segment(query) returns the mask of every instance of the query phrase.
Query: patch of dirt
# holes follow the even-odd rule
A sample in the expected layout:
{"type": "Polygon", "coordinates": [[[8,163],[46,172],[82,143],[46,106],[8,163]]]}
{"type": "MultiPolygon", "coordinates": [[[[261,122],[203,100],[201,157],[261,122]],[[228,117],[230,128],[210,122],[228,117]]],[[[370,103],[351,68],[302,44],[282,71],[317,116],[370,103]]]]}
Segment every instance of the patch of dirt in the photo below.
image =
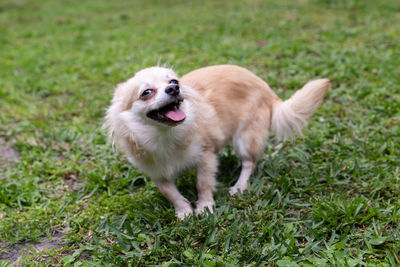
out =
{"type": "Polygon", "coordinates": [[[52,237],[52,240],[49,241],[45,241],[37,243],[27,243],[14,245],[9,247],[4,243],[0,242],[0,247],[7,250],[4,252],[0,253],[0,260],[8,260],[12,262],[17,263],[20,258],[24,255],[32,254],[36,254],[41,252],[45,250],[53,248],[54,250],[58,250],[63,248],[62,239],[62,234],[59,234],[52,237]]]}
{"type": "MultiPolygon", "coordinates": [[[[63,248],[64,246],[62,242],[63,233],[60,233],[52,236],[51,240],[48,240],[36,243],[28,242],[29,243],[18,244],[10,246],[6,243],[0,241],[0,260],[8,260],[12,262],[18,266],[18,261],[25,255],[33,255],[38,254],[43,251],[51,249],[57,251],[63,248]]],[[[17,161],[21,159],[18,153],[4,138],[0,137],[0,179],[4,179],[6,178],[3,171],[8,169],[17,161]]],[[[74,189],[80,188],[77,180],[75,175],[69,175],[64,178],[64,183],[66,187],[70,187],[74,189]]],[[[0,219],[6,214],[0,213],[0,219]]]]}
{"type": "Polygon", "coordinates": [[[81,182],[78,178],[77,179],[78,174],[74,172],[69,172],[71,173],[65,173],[63,177],[63,182],[64,186],[65,186],[71,190],[78,190],[82,188],[83,186],[81,182]]]}
{"type": "MultiPolygon", "coordinates": [[[[13,162],[15,162],[19,160],[20,159],[19,155],[17,151],[11,147],[12,146],[1,137],[0,138],[0,170],[7,170],[13,162]]],[[[4,174],[0,174],[0,178],[5,178],[4,174]]]]}

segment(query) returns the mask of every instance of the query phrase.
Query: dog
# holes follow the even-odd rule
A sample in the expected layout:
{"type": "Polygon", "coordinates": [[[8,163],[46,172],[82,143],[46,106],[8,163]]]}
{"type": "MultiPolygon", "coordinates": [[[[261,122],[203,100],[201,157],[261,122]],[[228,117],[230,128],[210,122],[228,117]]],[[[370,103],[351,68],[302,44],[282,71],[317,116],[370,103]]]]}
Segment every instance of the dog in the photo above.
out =
{"type": "Polygon", "coordinates": [[[106,113],[104,126],[107,130],[109,137],[116,146],[125,153],[129,161],[140,170],[148,175],[166,198],[172,202],[178,219],[182,219],[193,212],[190,202],[178,191],[174,183],[180,173],[191,168],[197,169],[197,184],[198,198],[196,205],[195,214],[200,214],[207,209],[212,213],[214,204],[213,194],[216,184],[216,174],[218,165],[217,152],[231,141],[237,155],[241,160],[241,172],[237,181],[230,189],[231,195],[247,190],[248,181],[255,167],[257,159],[262,152],[271,130],[280,141],[300,133],[308,123],[310,117],[320,105],[329,87],[329,79],[320,79],[309,82],[301,89],[296,92],[286,101],[282,101],[271,89],[267,83],[247,69],[233,65],[217,65],[197,69],[179,78],[177,74],[171,69],[157,66],[144,69],[136,73],[133,77],[117,86],[110,106],[106,113]]]}

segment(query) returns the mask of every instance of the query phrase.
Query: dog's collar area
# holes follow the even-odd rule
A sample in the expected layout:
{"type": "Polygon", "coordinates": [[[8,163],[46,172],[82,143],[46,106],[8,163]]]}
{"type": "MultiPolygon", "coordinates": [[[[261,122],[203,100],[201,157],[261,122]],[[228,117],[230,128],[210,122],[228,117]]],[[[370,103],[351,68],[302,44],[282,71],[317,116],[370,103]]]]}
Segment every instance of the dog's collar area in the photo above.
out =
{"type": "Polygon", "coordinates": [[[180,106],[183,101],[183,98],[176,98],[175,100],[160,108],[151,111],[147,113],[147,117],[161,123],[166,124],[172,126],[174,126],[184,121],[186,117],[185,113],[180,109],[180,106]]]}

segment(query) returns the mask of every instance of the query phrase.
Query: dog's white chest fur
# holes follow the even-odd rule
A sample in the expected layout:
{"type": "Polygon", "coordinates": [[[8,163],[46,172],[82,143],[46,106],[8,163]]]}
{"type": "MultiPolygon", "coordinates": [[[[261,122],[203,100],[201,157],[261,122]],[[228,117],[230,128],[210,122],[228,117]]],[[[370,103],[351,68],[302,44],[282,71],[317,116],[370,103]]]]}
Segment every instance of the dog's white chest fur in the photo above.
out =
{"type": "Polygon", "coordinates": [[[143,155],[139,158],[131,156],[129,158],[132,163],[144,172],[148,174],[152,179],[162,179],[175,180],[180,172],[191,167],[196,166],[200,158],[202,151],[202,142],[201,137],[191,138],[189,142],[180,137],[179,129],[175,129],[163,132],[151,131],[147,132],[149,133],[136,138],[139,143],[144,149],[143,155]]]}

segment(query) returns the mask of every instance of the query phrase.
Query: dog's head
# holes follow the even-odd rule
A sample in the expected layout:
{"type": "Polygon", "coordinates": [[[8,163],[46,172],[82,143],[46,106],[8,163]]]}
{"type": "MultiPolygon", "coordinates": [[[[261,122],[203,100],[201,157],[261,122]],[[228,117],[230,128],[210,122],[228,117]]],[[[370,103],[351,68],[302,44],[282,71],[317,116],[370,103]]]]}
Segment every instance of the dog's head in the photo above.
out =
{"type": "Polygon", "coordinates": [[[184,121],[186,117],[185,111],[181,104],[184,100],[184,96],[182,92],[177,74],[171,69],[160,67],[153,67],[140,70],[135,76],[119,86],[116,91],[115,96],[123,102],[123,109],[131,111],[136,118],[145,120],[157,124],[172,126],[178,125],[184,121]]]}

